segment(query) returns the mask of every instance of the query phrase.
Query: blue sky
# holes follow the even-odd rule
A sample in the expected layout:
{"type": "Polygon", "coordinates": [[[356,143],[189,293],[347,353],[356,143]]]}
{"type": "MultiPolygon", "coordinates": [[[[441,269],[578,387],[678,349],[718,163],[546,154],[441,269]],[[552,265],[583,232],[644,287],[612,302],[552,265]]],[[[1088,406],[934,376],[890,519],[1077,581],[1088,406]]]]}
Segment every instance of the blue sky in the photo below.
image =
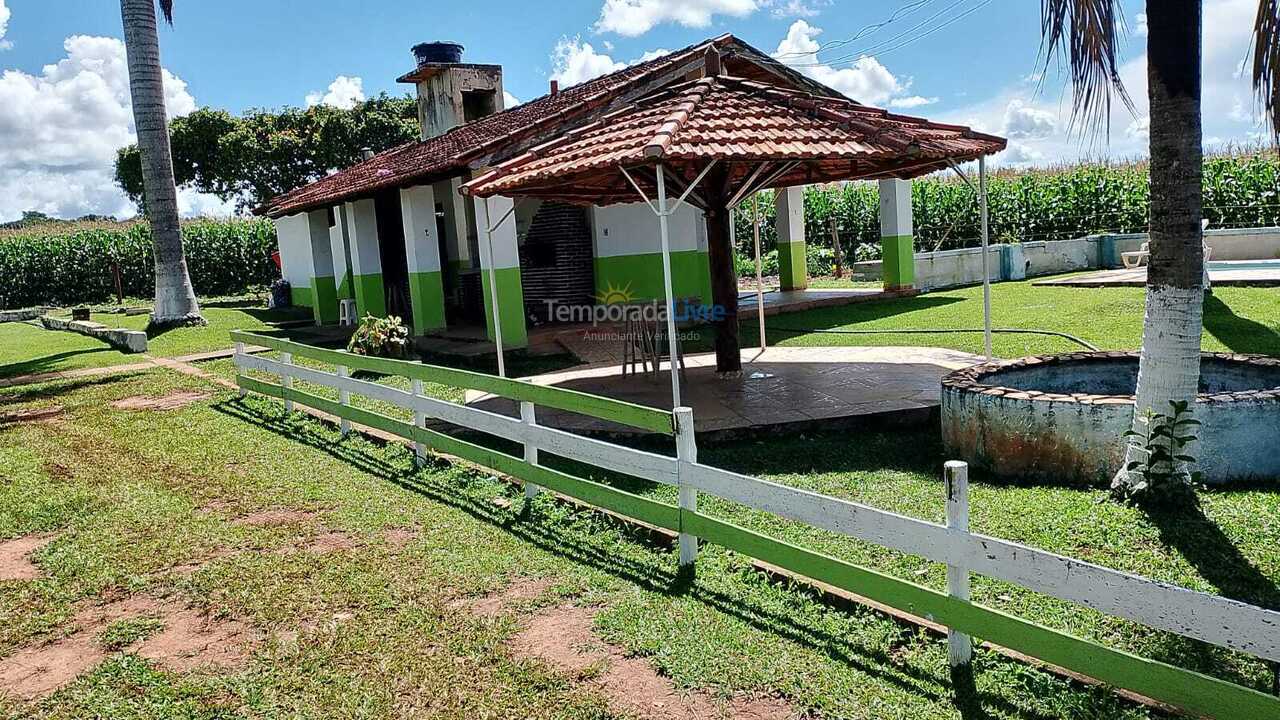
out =
{"type": "MultiPolygon", "coordinates": [[[[247,108],[329,102],[342,105],[379,92],[407,93],[394,79],[412,67],[409,46],[423,40],[450,39],[466,45],[466,60],[502,64],[507,92],[519,100],[544,94],[552,77],[567,85],[637,60],[654,51],[674,49],[728,31],[859,100],[933,118],[965,123],[1010,137],[1011,147],[998,162],[1009,165],[1041,164],[1092,156],[1144,155],[1145,42],[1138,3],[1126,4],[1125,80],[1139,101],[1139,116],[1116,113],[1109,142],[1089,144],[1067,134],[1068,111],[1056,70],[1036,82],[1040,3],[1018,0],[581,0],[552,3],[476,0],[466,2],[291,0],[197,2],[176,0],[175,27],[162,29],[161,40],[171,115],[210,105],[239,113],[247,108]]],[[[109,180],[114,148],[132,140],[118,4],[107,0],[0,0],[0,221],[31,207],[63,216],[92,212],[125,215],[132,211],[109,180]]],[[[1246,77],[1239,75],[1255,0],[1205,0],[1205,133],[1208,143],[1247,142],[1259,136],[1246,77]]],[[[223,211],[222,204],[188,191],[182,195],[186,212],[223,211]]]]}

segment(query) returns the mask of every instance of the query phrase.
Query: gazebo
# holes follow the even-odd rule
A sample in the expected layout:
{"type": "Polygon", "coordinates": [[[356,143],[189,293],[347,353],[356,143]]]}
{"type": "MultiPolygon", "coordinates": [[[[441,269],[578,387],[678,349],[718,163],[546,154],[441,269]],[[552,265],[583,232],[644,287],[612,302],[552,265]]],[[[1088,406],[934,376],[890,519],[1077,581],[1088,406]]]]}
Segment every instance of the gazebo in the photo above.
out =
{"type": "MultiPolygon", "coordinates": [[[[706,218],[712,292],[717,373],[741,372],[737,291],[729,212],[759,190],[833,181],[890,178],[909,179],[951,167],[959,173],[958,163],[978,160],[984,246],[986,242],[985,156],[1005,149],[1006,139],[956,126],[891,113],[841,97],[818,96],[721,73],[719,53],[709,47],[703,77],[669,86],[497,165],[482,170],[459,191],[475,197],[500,196],[605,205],[645,199],[658,218],[663,255],[668,343],[677,342],[666,217],[684,201],[702,210],[706,218]]],[[[679,375],[674,361],[670,362],[673,404],[680,405],[679,375]]],[[[507,219],[484,217],[477,223],[489,233],[507,219]]]]}

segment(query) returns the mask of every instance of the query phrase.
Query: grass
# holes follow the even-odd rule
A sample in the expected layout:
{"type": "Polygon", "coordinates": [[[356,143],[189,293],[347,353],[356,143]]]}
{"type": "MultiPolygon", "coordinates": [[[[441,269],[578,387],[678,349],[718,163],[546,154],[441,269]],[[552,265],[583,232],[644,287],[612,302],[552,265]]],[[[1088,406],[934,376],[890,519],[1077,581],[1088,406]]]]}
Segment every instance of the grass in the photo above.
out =
{"type": "MultiPolygon", "coordinates": [[[[158,370],[91,383],[64,382],[3,391],[4,401],[16,407],[61,403],[68,414],[56,425],[13,425],[0,429],[0,537],[56,531],[60,535],[35,558],[46,575],[36,582],[0,583],[0,656],[56,633],[78,603],[133,592],[169,596],[273,630],[311,627],[290,643],[271,635],[247,666],[233,671],[174,674],[125,650],[45,701],[0,700],[0,712],[25,717],[373,716],[431,714],[447,717],[609,717],[604,699],[591,686],[508,650],[518,617],[486,619],[456,608],[455,598],[495,590],[520,577],[546,577],[553,589],[542,602],[596,606],[598,634],[652,663],[682,688],[783,695],[800,711],[845,718],[952,718],[957,711],[950,695],[944,642],[868,610],[831,608],[800,588],[770,583],[735,554],[707,547],[691,584],[679,578],[674,550],[650,544],[614,522],[540,497],[526,508],[517,489],[474,470],[439,462],[415,471],[407,449],[338,436],[335,431],[259,398],[238,402],[229,391],[171,413],[113,410],[108,402],[125,396],[210,387],[198,379],[158,370]],[[277,552],[304,536],[337,529],[356,539],[359,547],[322,556],[277,552]],[[315,517],[289,527],[250,527],[230,522],[237,515],[275,506],[314,511],[315,517]],[[235,550],[189,575],[170,572],[172,567],[206,558],[219,549],[235,550]],[[383,530],[416,527],[417,537],[402,548],[385,542],[383,530]],[[353,617],[340,625],[315,624],[340,612],[353,617]]],[[[1149,714],[1100,690],[1082,688],[981,650],[978,689],[991,716],[1010,718],[1140,718],[1149,714]]],[[[863,467],[862,484],[890,483],[876,498],[915,488],[916,508],[941,508],[940,489],[923,462],[886,451],[899,439],[887,434],[854,444],[838,436],[824,437],[807,457],[863,467]]],[[[710,459],[743,469],[768,472],[767,450],[746,443],[706,448],[710,459]]],[[[1029,519],[999,510],[999,497],[978,492],[974,504],[1029,528],[1061,507],[1052,503],[1029,519]]]]}
{"type": "MultiPolygon", "coordinates": [[[[138,355],[122,353],[95,339],[74,333],[46,330],[33,322],[0,324],[0,377],[137,363],[142,360],[138,355]]],[[[229,330],[236,329],[266,331],[274,329],[277,323],[309,318],[310,312],[294,310],[268,310],[254,299],[237,299],[204,306],[201,311],[208,321],[208,326],[173,329],[148,338],[148,354],[161,357],[174,357],[230,347],[229,330]]],[[[149,316],[111,313],[92,313],[91,320],[111,326],[145,331],[149,316]]]]}
{"type": "Polygon", "coordinates": [[[142,617],[121,619],[111,623],[97,636],[98,643],[106,650],[112,652],[122,650],[135,643],[154,635],[164,627],[164,622],[157,617],[142,617]]]}

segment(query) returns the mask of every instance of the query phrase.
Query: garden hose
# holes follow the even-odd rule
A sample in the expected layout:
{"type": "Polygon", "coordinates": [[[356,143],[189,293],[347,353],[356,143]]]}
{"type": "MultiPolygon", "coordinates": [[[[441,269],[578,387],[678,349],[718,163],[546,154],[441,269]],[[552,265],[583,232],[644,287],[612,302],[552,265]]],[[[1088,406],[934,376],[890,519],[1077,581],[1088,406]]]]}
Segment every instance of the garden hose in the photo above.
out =
{"type": "MultiPolygon", "coordinates": [[[[984,329],[955,328],[943,329],[899,329],[877,330],[837,330],[805,328],[793,328],[770,325],[768,329],[801,334],[815,333],[826,334],[846,334],[850,335],[869,334],[934,334],[957,333],[984,333],[984,329]]],[[[1090,351],[1100,351],[1097,347],[1079,338],[1062,332],[1041,330],[1006,328],[992,328],[991,333],[1018,334],[1033,334],[1060,337],[1076,343],[1090,351]]]]}

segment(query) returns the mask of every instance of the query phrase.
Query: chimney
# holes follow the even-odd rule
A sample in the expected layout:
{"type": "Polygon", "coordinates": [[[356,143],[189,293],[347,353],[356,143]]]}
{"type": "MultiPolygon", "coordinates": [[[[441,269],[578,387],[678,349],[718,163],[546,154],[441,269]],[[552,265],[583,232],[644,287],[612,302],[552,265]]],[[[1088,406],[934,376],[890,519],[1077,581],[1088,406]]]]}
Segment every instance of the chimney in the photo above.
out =
{"type": "Polygon", "coordinates": [[[550,95],[553,96],[557,95],[559,92],[559,81],[553,78],[550,82],[550,95]]]}
{"type": "Polygon", "coordinates": [[[416,69],[399,78],[398,82],[415,84],[417,89],[418,111],[422,140],[442,135],[450,129],[504,109],[501,65],[462,63],[464,47],[456,42],[436,41],[416,45],[412,48],[416,69]]]}

